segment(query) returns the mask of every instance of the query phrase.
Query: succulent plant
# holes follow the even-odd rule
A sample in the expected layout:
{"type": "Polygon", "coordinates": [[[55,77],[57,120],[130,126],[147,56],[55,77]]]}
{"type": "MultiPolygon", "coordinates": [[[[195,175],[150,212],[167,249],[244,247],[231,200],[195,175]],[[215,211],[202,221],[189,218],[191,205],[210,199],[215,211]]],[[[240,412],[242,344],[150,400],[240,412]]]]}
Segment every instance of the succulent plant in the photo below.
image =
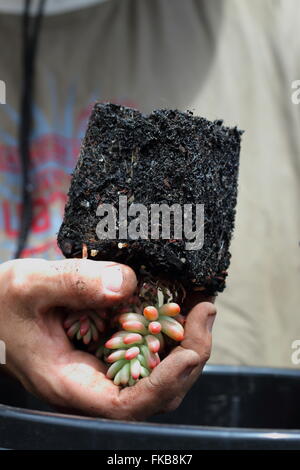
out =
{"type": "Polygon", "coordinates": [[[125,386],[135,385],[136,381],[150,375],[151,371],[159,364],[161,359],[160,355],[166,355],[171,348],[178,342],[182,341],[184,337],[184,318],[180,313],[180,307],[178,303],[173,301],[174,293],[178,298],[178,291],[165,282],[154,281],[148,277],[146,281],[144,272],[136,293],[127,303],[116,307],[110,316],[106,312],[100,315],[95,312],[75,313],[69,314],[64,322],[64,327],[69,338],[76,342],[81,341],[93,353],[108,365],[107,377],[113,380],[116,385],[125,386]]]}

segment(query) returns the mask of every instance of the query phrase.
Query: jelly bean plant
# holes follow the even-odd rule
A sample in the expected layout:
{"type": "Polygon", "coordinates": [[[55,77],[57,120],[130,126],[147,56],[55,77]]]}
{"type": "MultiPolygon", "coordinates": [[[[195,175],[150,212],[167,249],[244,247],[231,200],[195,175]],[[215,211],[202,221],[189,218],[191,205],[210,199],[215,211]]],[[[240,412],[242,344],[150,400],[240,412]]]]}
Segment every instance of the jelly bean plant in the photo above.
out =
{"type": "Polygon", "coordinates": [[[175,286],[165,281],[154,281],[144,273],[138,285],[135,295],[129,299],[127,304],[122,304],[108,312],[104,312],[100,315],[95,312],[89,312],[82,315],[73,313],[68,315],[64,322],[64,327],[68,336],[77,345],[85,348],[107,364],[107,377],[114,381],[114,385],[131,386],[144,377],[148,376],[170,349],[184,338],[184,326],[185,318],[180,312],[180,305],[172,299],[178,298],[179,292],[184,299],[184,290],[180,285],[175,286]]]}

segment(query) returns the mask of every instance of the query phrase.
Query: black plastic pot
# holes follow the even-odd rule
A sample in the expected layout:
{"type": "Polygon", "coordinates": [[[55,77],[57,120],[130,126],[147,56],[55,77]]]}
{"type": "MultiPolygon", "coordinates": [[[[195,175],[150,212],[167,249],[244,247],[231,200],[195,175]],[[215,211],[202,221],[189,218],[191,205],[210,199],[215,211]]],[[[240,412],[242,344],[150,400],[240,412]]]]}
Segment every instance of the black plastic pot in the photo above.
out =
{"type": "Polygon", "coordinates": [[[20,386],[4,377],[0,377],[0,443],[0,448],[21,449],[77,449],[130,450],[149,449],[153,450],[234,449],[300,449],[300,372],[293,370],[221,366],[208,366],[202,376],[189,393],[180,407],[174,412],[158,416],[145,423],[133,423],[64,415],[53,412],[45,405],[23,391],[20,386]]]}

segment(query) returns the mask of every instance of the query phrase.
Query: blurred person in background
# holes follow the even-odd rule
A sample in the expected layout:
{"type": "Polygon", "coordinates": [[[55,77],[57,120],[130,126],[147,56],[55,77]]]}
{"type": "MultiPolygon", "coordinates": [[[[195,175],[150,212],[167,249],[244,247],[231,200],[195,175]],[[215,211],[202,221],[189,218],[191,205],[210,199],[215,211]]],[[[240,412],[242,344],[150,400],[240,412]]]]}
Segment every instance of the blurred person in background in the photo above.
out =
{"type": "MultiPolygon", "coordinates": [[[[285,367],[295,367],[291,360],[293,340],[300,339],[299,301],[300,261],[299,255],[300,213],[298,208],[300,171],[299,107],[291,102],[292,82],[300,77],[298,34],[299,2],[295,0],[56,0],[42,1],[0,0],[0,79],[6,83],[6,103],[0,106],[0,248],[2,287],[0,297],[4,307],[1,313],[0,339],[14,304],[7,300],[11,280],[13,293],[21,292],[17,316],[25,319],[24,305],[33,299],[54,323],[52,312],[62,295],[69,306],[69,290],[54,276],[55,269],[69,275],[67,287],[73,285],[75,264],[35,264],[33,258],[48,260],[63,259],[56,243],[56,235],[61,224],[71,173],[76,163],[91,107],[95,99],[135,107],[147,113],[156,108],[190,109],[196,114],[212,120],[222,118],[227,126],[237,125],[246,132],[243,136],[236,227],[231,249],[232,257],[226,291],[215,300],[220,313],[215,324],[211,363],[285,367]],[[50,299],[46,306],[40,300],[41,296],[50,299]]],[[[56,335],[49,332],[47,323],[40,329],[30,323],[16,322],[14,318],[6,329],[7,338],[16,323],[14,347],[8,347],[9,372],[20,380],[27,389],[64,408],[66,395],[74,408],[111,417],[144,417],[143,412],[134,414],[126,402],[121,410],[108,413],[105,408],[92,410],[93,402],[105,388],[100,382],[95,386],[95,374],[99,367],[94,358],[83,359],[79,351],[73,361],[62,361],[64,380],[57,380],[56,365],[49,364],[46,352],[52,349],[59,355],[65,347],[64,331],[56,325],[56,335]],[[23,349],[36,352],[27,369],[19,364],[23,349]],[[76,382],[91,389],[83,399],[74,391],[76,382]],[[46,337],[43,354],[38,344],[42,334],[46,337]]],[[[198,330],[200,349],[180,358],[174,380],[162,370],[157,389],[150,384],[147,391],[155,402],[149,413],[159,409],[156,398],[161,392],[165,394],[165,404],[171,404],[168,385],[175,398],[172,407],[177,406],[208,358],[211,338],[203,325],[211,325],[216,310],[210,303],[201,303],[190,317],[190,329],[198,330]]],[[[105,296],[109,305],[131,292],[135,282],[132,271],[125,268],[125,283],[117,296],[105,296]]],[[[106,267],[93,268],[93,290],[96,276],[107,278],[106,267]]],[[[142,399],[140,408],[146,407],[142,399]]]]}

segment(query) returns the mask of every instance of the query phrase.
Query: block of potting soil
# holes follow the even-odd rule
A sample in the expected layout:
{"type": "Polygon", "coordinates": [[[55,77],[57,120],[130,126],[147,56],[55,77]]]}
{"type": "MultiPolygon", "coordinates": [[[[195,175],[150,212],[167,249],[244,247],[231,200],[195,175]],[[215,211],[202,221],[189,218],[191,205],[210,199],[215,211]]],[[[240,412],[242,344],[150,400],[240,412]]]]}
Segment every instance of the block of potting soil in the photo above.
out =
{"type": "Polygon", "coordinates": [[[241,133],[237,128],[225,127],[220,120],[211,122],[206,119],[175,110],[157,110],[146,116],[136,110],[112,104],[95,103],[82,145],[78,162],[73,174],[63,221],[58,236],[58,243],[65,257],[81,257],[83,246],[89,258],[97,260],[112,260],[129,265],[139,273],[141,268],[157,278],[178,280],[187,289],[205,290],[211,294],[223,290],[230,261],[229,247],[234,227],[241,133]]]}

